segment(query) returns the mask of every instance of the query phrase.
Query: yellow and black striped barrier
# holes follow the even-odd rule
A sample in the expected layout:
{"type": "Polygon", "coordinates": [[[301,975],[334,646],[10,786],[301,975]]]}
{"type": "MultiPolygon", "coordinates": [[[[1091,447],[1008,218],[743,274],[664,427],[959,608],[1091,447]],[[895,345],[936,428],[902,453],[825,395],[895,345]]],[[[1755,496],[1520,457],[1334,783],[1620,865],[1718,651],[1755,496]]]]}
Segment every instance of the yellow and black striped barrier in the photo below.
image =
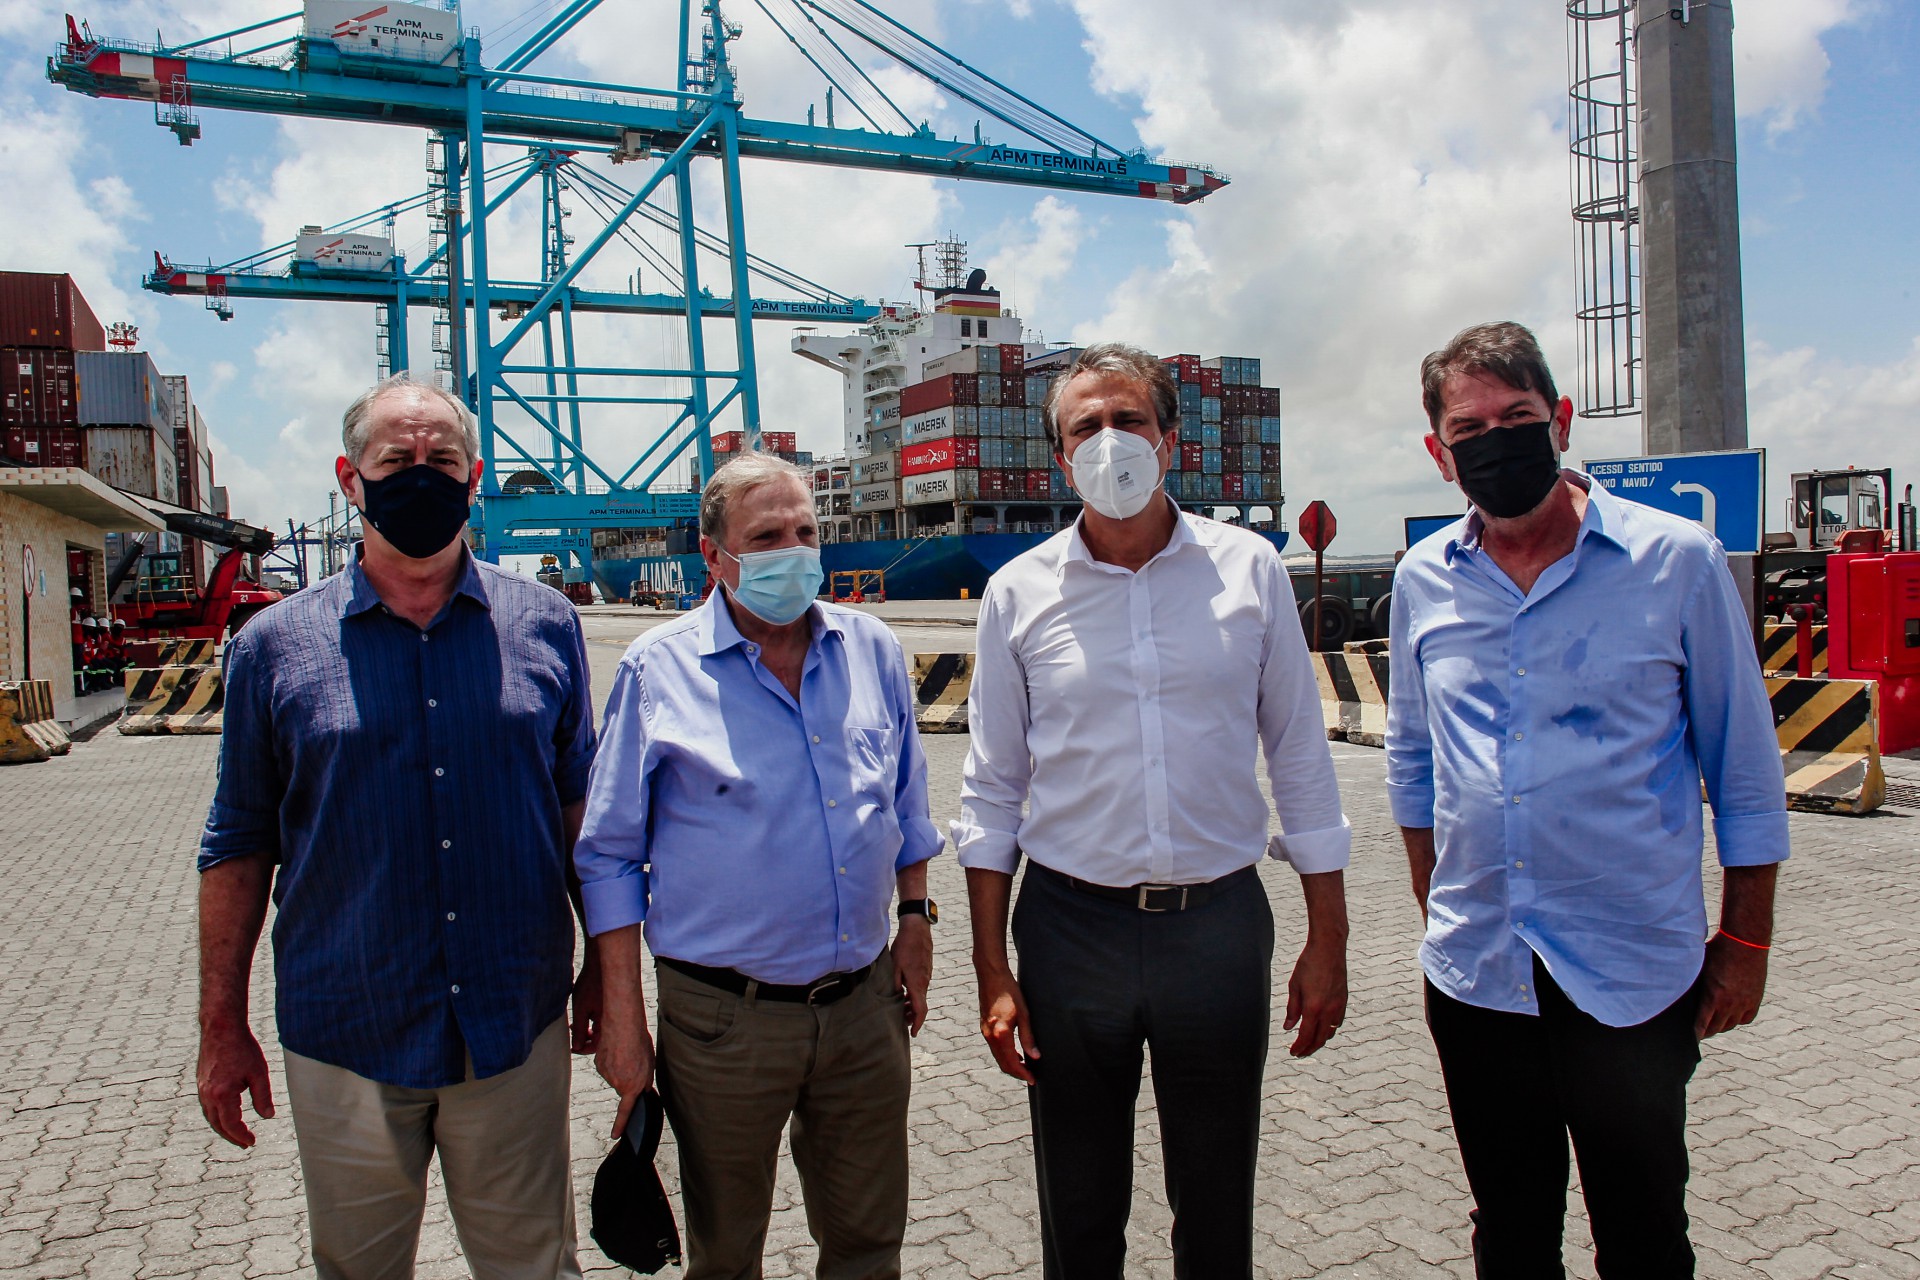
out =
{"type": "Polygon", "coordinates": [[[1789,809],[1860,816],[1879,807],[1886,798],[1886,783],[1878,749],[1878,685],[1871,681],[1833,680],[1770,677],[1766,680],[1785,772],[1789,809]]]}
{"type": "Polygon", "coordinates": [[[965,733],[969,727],[967,708],[974,668],[974,655],[969,652],[923,653],[914,655],[913,680],[916,702],[916,719],[920,731],[932,733],[965,733]]]}
{"type": "MultiPolygon", "coordinates": [[[[1796,624],[1773,624],[1765,625],[1760,650],[1761,667],[1765,675],[1791,677],[1798,675],[1798,645],[1796,624]]],[[[1810,627],[1811,675],[1823,677],[1829,673],[1828,648],[1828,627],[1822,623],[1810,627]]]]}
{"type": "Polygon", "coordinates": [[[66,731],[56,720],[51,682],[42,680],[0,683],[0,764],[40,762],[71,751],[71,741],[66,731]]]}
{"type": "Polygon", "coordinates": [[[178,665],[130,670],[125,671],[126,707],[118,727],[122,735],[194,734],[220,734],[223,726],[223,682],[220,667],[208,665],[178,665]]]}
{"type": "Polygon", "coordinates": [[[1389,686],[1388,661],[1383,642],[1359,642],[1340,652],[1312,653],[1328,738],[1366,746],[1383,747],[1389,686]]]}

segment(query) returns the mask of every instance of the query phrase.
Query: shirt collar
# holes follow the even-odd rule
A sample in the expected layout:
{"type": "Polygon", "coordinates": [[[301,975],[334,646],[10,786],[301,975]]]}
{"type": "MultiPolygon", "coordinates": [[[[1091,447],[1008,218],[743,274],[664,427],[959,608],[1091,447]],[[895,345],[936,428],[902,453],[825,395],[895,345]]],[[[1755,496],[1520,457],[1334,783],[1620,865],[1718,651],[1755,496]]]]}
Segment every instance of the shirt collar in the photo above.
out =
{"type": "MultiPolygon", "coordinates": [[[[1214,541],[1211,531],[1204,529],[1205,522],[1184,512],[1169,495],[1166,499],[1176,513],[1176,523],[1166,546],[1149,560],[1148,564],[1171,555],[1186,545],[1211,545],[1214,541]]],[[[1083,534],[1084,511],[1070,526],[1066,551],[1056,567],[1056,576],[1063,576],[1069,563],[1082,563],[1104,571],[1118,571],[1118,567],[1096,560],[1086,545],[1083,534]]]]}
{"type": "MultiPolygon", "coordinates": [[[[1591,536],[1600,537],[1623,549],[1626,547],[1620,499],[1602,486],[1595,484],[1589,475],[1570,469],[1563,469],[1560,476],[1586,491],[1589,500],[1575,545],[1591,536]]],[[[1445,549],[1446,561],[1450,567],[1459,554],[1480,551],[1484,522],[1477,508],[1469,507],[1460,536],[1449,541],[1445,549]]]]}
{"type": "MultiPolygon", "coordinates": [[[[747,643],[737,626],[730,609],[723,600],[724,589],[717,583],[697,615],[694,623],[699,642],[698,651],[701,656],[714,655],[747,643]]],[[[812,643],[817,644],[823,636],[830,633],[844,641],[846,632],[845,620],[835,612],[824,608],[817,601],[809,609],[812,631],[812,643]]]]}
{"type": "MultiPolygon", "coordinates": [[[[345,590],[339,613],[342,618],[350,617],[384,605],[377,590],[363,569],[364,542],[356,542],[346,572],[340,576],[345,590]]],[[[463,548],[463,571],[454,591],[454,596],[466,596],[484,609],[491,609],[490,597],[471,551],[463,548]]]]}

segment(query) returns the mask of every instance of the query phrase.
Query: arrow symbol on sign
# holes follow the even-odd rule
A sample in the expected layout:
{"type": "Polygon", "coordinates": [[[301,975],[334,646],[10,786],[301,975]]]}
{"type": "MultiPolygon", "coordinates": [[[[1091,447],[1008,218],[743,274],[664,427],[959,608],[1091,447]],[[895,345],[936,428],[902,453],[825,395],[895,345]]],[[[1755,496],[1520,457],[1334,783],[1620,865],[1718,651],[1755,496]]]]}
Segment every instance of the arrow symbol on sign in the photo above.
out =
{"type": "Polygon", "coordinates": [[[1699,520],[1709,531],[1717,536],[1716,498],[1712,490],[1703,485],[1683,482],[1675,482],[1670,490],[1677,495],[1694,494],[1700,498],[1702,510],[1699,520]]]}

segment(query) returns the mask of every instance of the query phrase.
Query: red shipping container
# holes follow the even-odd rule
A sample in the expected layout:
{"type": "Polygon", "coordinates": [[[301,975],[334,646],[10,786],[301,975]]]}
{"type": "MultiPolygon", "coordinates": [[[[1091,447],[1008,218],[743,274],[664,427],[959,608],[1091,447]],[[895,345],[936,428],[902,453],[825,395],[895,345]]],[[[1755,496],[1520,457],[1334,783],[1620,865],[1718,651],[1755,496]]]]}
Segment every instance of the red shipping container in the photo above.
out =
{"type": "Polygon", "coordinates": [[[1185,441],[1180,442],[1181,460],[1181,470],[1199,471],[1202,469],[1204,444],[1196,440],[1191,442],[1185,441]]]}
{"type": "MultiPolygon", "coordinates": [[[[956,462],[955,441],[950,437],[904,446],[901,451],[900,470],[902,475],[915,475],[950,470],[961,464],[956,462]]],[[[973,441],[977,460],[977,439],[973,441]]]]}
{"type": "Polygon", "coordinates": [[[18,347],[0,349],[0,423],[27,425],[71,425],[78,421],[78,398],[73,353],[59,350],[18,347]]]}
{"type": "Polygon", "coordinates": [[[1241,499],[1244,495],[1244,474],[1238,471],[1225,473],[1222,478],[1223,484],[1223,495],[1226,500],[1241,499]]]}
{"type": "Polygon", "coordinates": [[[999,344],[1002,377],[1024,377],[1025,357],[1023,344],[999,344]]]}
{"type": "Polygon", "coordinates": [[[714,452],[737,452],[742,449],[744,440],[743,432],[735,430],[723,433],[717,436],[713,437],[711,447],[714,452]]]}
{"type": "Polygon", "coordinates": [[[979,464],[979,441],[977,437],[964,437],[956,436],[949,439],[954,448],[954,466],[961,468],[977,468],[979,464]]]}
{"type": "Polygon", "coordinates": [[[1029,470],[1025,474],[1025,497],[1044,499],[1049,495],[1049,473],[1045,468],[1029,470]]]}
{"type": "Polygon", "coordinates": [[[1280,389],[1276,387],[1255,387],[1248,390],[1253,393],[1254,407],[1251,412],[1258,416],[1269,417],[1279,416],[1281,412],[1280,397],[1280,389]]]}
{"type": "Polygon", "coordinates": [[[1006,494],[1006,480],[1007,474],[1004,469],[982,469],[979,474],[979,491],[982,498],[1004,498],[1006,494]]]}
{"type": "Polygon", "coordinates": [[[1000,405],[1018,407],[1026,405],[1026,380],[1024,375],[1001,375],[1000,405]]]}
{"type": "Polygon", "coordinates": [[[103,351],[106,347],[104,330],[70,275],[0,270],[0,347],[15,346],[71,350],[103,351]]]}
{"type": "Polygon", "coordinates": [[[1217,397],[1221,396],[1223,384],[1223,371],[1218,368],[1202,367],[1199,372],[1199,383],[1203,396],[1217,397]]]}
{"type": "Polygon", "coordinates": [[[85,468],[87,460],[85,433],[83,428],[69,426],[7,425],[0,433],[0,449],[10,463],[20,465],[85,468]]]}
{"type": "Polygon", "coordinates": [[[762,431],[762,448],[771,452],[788,453],[797,451],[797,433],[778,431],[762,431]]]}
{"type": "Polygon", "coordinates": [[[977,405],[978,374],[950,374],[903,388],[900,398],[900,409],[903,418],[917,415],[936,408],[952,405],[977,405]]]}
{"type": "Polygon", "coordinates": [[[1200,382],[1202,364],[1200,356],[1189,354],[1181,354],[1167,358],[1178,368],[1181,382],[1200,382]]]}

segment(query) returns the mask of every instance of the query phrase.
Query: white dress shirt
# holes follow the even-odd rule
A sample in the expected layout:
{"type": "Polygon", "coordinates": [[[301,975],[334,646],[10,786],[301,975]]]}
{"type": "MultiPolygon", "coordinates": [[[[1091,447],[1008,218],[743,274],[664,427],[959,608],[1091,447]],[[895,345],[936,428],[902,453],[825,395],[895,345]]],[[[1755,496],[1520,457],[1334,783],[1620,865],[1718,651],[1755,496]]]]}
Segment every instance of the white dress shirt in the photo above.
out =
{"type": "Polygon", "coordinates": [[[1255,864],[1263,849],[1306,875],[1345,868],[1351,833],[1341,808],[1315,680],[1287,573],[1273,545],[1255,534],[1181,512],[1168,545],[1136,573],[1092,558],[1076,524],[995,572],[983,596],[969,712],[971,743],[962,790],[961,818],[951,827],[961,866],[1013,872],[1023,852],[1048,868],[1104,886],[1205,883],[1255,864]],[[1263,753],[1284,834],[1268,839],[1269,815],[1254,772],[1263,753]]]}

